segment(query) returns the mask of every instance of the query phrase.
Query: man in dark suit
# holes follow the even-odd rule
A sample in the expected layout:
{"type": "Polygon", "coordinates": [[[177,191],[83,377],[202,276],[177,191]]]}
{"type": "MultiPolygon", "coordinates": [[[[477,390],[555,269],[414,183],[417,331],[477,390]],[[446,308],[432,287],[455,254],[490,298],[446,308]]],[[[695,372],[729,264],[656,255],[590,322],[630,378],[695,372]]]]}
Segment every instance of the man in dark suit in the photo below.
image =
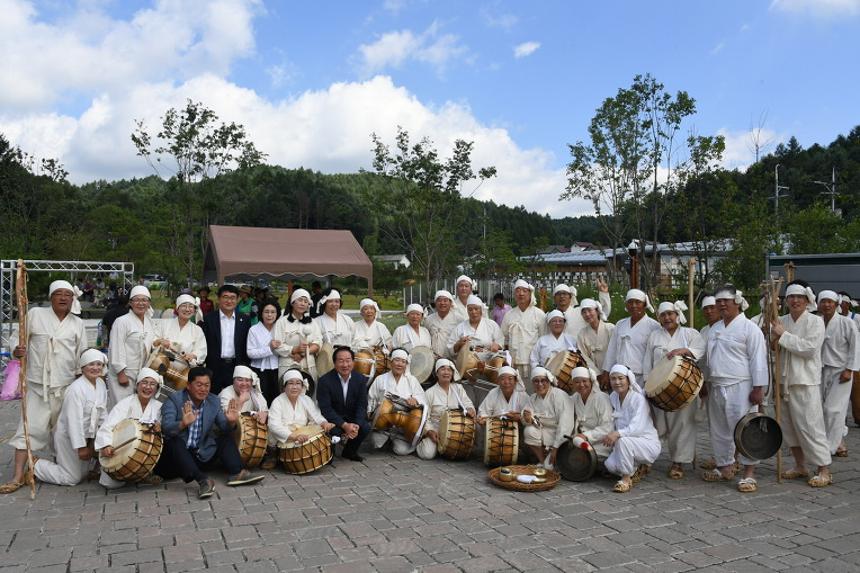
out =
{"type": "Polygon", "coordinates": [[[334,351],[334,358],[335,369],[320,377],[316,389],[318,405],[323,416],[336,427],[330,431],[333,436],[342,436],[348,440],[342,451],[342,457],[355,461],[363,461],[363,457],[358,454],[358,450],[363,440],[370,433],[370,425],[367,419],[367,377],[353,371],[354,353],[349,347],[337,347],[334,351]]]}
{"type": "Polygon", "coordinates": [[[166,479],[180,477],[187,483],[195,480],[198,484],[198,499],[205,499],[214,494],[214,482],[204,471],[219,464],[224,467],[229,476],[227,486],[252,484],[262,480],[265,476],[253,474],[242,468],[240,456],[233,434],[239,415],[239,406],[235,400],[231,400],[226,413],[222,410],[219,397],[210,392],[211,380],[211,371],[204,367],[194,367],[189,372],[189,383],[185,390],[172,394],[163,405],[161,426],[165,441],[161,457],[154,472],[166,479]]]}
{"type": "Polygon", "coordinates": [[[239,296],[239,290],[234,285],[222,285],[218,291],[218,310],[205,315],[201,325],[205,335],[207,346],[206,366],[213,372],[212,385],[212,393],[217,394],[224,388],[232,383],[232,370],[237,365],[250,365],[247,353],[247,337],[251,325],[249,316],[236,312],[239,296]]]}

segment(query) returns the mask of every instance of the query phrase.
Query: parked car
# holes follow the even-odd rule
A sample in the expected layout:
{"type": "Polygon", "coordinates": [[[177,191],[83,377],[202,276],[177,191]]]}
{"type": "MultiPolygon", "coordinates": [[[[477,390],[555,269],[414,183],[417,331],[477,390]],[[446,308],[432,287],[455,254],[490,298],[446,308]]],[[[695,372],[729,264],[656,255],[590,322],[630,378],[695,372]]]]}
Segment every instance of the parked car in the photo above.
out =
{"type": "Polygon", "coordinates": [[[147,274],[143,276],[143,285],[150,289],[162,289],[167,286],[166,277],[162,275],[158,274],[147,274]]]}

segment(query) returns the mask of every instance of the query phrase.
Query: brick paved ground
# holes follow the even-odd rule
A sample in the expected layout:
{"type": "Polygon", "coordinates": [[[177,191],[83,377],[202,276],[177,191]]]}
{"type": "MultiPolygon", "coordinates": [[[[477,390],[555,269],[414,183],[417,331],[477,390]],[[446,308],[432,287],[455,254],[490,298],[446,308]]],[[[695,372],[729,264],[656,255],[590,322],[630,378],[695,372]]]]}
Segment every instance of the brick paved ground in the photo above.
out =
{"type": "MultiPolygon", "coordinates": [[[[860,498],[855,494],[860,481],[860,431],[852,428],[849,441],[852,457],[835,461],[835,485],[815,491],[802,482],[775,484],[773,464],[764,464],[759,494],[741,495],[730,484],[707,484],[690,477],[677,483],[664,477],[667,462],[663,456],[648,479],[627,495],[612,494],[610,480],[600,479],[582,485],[564,482],[549,492],[536,494],[510,493],[486,483],[484,468],[477,462],[423,462],[414,457],[398,458],[389,453],[371,454],[364,463],[339,462],[311,476],[295,478],[276,471],[256,488],[226,488],[221,475],[215,498],[198,502],[194,488],[175,481],[156,488],[130,488],[108,494],[95,483],[69,488],[41,485],[33,503],[25,490],[0,498],[0,573],[15,571],[83,571],[174,572],[207,569],[225,572],[319,570],[358,573],[364,571],[596,571],[860,571],[860,498]]],[[[17,418],[17,403],[1,403],[0,436],[4,442],[12,435],[17,418]]],[[[7,480],[11,467],[11,451],[5,446],[0,453],[0,479],[7,480]]]]}

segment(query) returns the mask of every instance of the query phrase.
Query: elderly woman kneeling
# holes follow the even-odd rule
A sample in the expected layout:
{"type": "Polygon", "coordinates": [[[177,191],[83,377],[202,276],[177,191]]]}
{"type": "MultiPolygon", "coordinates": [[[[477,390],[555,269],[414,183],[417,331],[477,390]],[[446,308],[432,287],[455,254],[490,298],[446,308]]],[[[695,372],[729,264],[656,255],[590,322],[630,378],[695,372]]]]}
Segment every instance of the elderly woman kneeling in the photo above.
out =
{"type": "Polygon", "coordinates": [[[283,392],[273,402],[269,413],[268,424],[270,443],[293,443],[300,444],[305,442],[314,435],[300,429],[306,426],[317,426],[324,432],[331,430],[335,425],[326,420],[313,400],[306,393],[309,385],[304,379],[301,371],[297,369],[288,369],[283,375],[283,392]]]}
{"type": "Polygon", "coordinates": [[[587,367],[578,367],[573,369],[571,376],[573,386],[576,391],[571,398],[575,415],[577,437],[588,443],[594,448],[599,460],[603,460],[610,455],[610,449],[602,443],[603,439],[614,430],[613,409],[609,396],[598,389],[595,390],[597,380],[594,372],[587,367]]]}
{"type": "Polygon", "coordinates": [[[622,365],[614,365],[610,372],[610,384],[613,390],[610,399],[614,412],[615,430],[602,439],[603,445],[613,448],[604,465],[609,472],[620,476],[620,480],[614,485],[613,492],[626,493],[647,473],[649,467],[660,454],[661,448],[659,437],[651,419],[649,406],[630,369],[622,365]]]}
{"type": "Polygon", "coordinates": [[[530,404],[523,410],[524,432],[524,441],[539,462],[551,470],[555,466],[558,448],[573,431],[574,425],[574,412],[568,394],[553,385],[554,379],[551,373],[543,367],[537,366],[531,370],[531,379],[535,392],[531,397],[530,404]]]}
{"type": "Polygon", "coordinates": [[[463,409],[469,417],[474,418],[476,413],[473,403],[466,394],[464,387],[459,383],[453,381],[460,378],[452,361],[444,358],[436,360],[435,369],[437,382],[424,393],[430,410],[424,429],[424,436],[418,444],[416,454],[423,459],[433,459],[437,453],[437,446],[439,439],[439,425],[442,415],[447,411],[453,409],[463,409]]]}

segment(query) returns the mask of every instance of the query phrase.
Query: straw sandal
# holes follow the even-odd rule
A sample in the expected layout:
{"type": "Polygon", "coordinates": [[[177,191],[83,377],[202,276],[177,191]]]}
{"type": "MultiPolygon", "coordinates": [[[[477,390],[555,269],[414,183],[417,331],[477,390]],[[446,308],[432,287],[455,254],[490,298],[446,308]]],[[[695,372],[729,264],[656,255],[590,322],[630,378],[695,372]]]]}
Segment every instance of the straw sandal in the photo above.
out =
{"type": "Polygon", "coordinates": [[[631,477],[631,481],[635,484],[640,482],[650,471],[650,466],[646,464],[640,464],[631,477]]]}
{"type": "Polygon", "coordinates": [[[848,449],[844,447],[840,447],[842,448],[837,449],[835,453],[836,458],[837,457],[848,457],[848,449]]]}
{"type": "Polygon", "coordinates": [[[632,489],[633,485],[632,480],[628,478],[619,480],[613,487],[612,491],[616,493],[627,493],[632,489]]]}
{"type": "Polygon", "coordinates": [[[805,471],[801,471],[796,469],[790,469],[792,470],[787,470],[783,472],[781,477],[784,479],[804,479],[809,477],[809,472],[804,470],[805,471]]]}
{"type": "Polygon", "coordinates": [[[706,471],[701,474],[702,479],[707,482],[713,482],[730,481],[734,476],[735,471],[731,471],[728,476],[724,475],[723,473],[716,469],[713,469],[706,471]]]}
{"type": "Polygon", "coordinates": [[[818,488],[825,487],[833,483],[833,479],[832,474],[827,474],[826,476],[821,474],[817,474],[811,478],[807,481],[808,485],[814,488],[818,488]]]}
{"type": "Polygon", "coordinates": [[[673,463],[668,471],[667,475],[670,479],[677,480],[683,479],[685,475],[682,465],[677,463],[673,463]]]}
{"type": "Polygon", "coordinates": [[[709,459],[702,461],[699,465],[700,468],[706,470],[711,470],[716,469],[717,466],[715,458],[709,458],[709,459]]]}
{"type": "Polygon", "coordinates": [[[740,479],[737,485],[737,490],[742,493],[751,493],[757,491],[757,481],[754,479],[756,478],[748,477],[740,479]]]}

